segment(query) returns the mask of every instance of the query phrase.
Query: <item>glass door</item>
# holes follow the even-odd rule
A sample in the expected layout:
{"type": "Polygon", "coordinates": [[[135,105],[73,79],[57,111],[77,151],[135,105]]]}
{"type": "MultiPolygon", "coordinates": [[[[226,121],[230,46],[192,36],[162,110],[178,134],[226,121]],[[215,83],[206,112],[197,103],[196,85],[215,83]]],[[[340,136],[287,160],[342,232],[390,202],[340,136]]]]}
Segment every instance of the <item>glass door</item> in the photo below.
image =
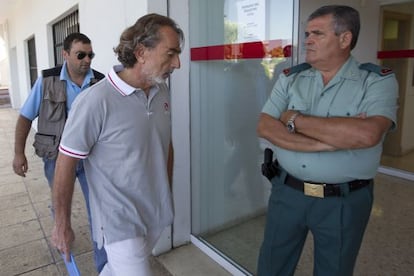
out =
{"type": "Polygon", "coordinates": [[[414,87],[414,23],[413,19],[414,13],[414,1],[407,1],[404,3],[385,5],[381,7],[382,22],[381,39],[381,50],[377,55],[383,65],[392,68],[396,75],[399,85],[399,97],[398,126],[397,130],[388,135],[384,146],[384,150],[381,162],[381,166],[407,172],[414,173],[414,128],[412,128],[412,122],[414,118],[414,87]]]}
{"type": "Polygon", "coordinates": [[[258,116],[281,69],[291,66],[298,47],[293,35],[295,0],[222,0],[208,1],[189,1],[191,58],[190,69],[191,143],[192,235],[236,265],[249,272],[254,273],[265,221],[264,216],[270,191],[270,184],[260,173],[260,167],[263,160],[263,151],[266,145],[257,138],[256,131],[258,116]]]}

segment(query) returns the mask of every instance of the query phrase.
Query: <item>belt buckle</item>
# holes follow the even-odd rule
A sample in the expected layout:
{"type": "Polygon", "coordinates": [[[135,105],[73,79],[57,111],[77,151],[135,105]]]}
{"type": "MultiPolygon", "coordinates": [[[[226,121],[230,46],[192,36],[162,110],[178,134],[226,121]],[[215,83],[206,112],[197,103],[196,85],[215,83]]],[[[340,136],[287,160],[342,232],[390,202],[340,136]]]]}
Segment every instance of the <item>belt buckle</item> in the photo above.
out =
{"type": "Polygon", "coordinates": [[[323,198],[324,198],[324,184],[315,184],[307,182],[304,182],[304,194],[308,196],[323,198]]]}

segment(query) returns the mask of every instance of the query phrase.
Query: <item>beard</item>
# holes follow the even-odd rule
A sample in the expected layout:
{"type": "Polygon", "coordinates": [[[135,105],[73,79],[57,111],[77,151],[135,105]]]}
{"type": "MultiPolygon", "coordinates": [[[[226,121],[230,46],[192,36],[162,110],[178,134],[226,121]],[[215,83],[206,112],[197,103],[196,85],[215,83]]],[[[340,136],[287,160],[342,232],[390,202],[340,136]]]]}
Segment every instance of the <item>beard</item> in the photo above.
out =
{"type": "Polygon", "coordinates": [[[166,82],[166,79],[162,77],[159,76],[157,77],[152,78],[152,83],[157,84],[162,84],[166,82]]]}
{"type": "Polygon", "coordinates": [[[156,84],[161,84],[165,83],[167,79],[168,79],[172,72],[167,72],[169,73],[166,73],[160,76],[155,76],[150,78],[151,83],[156,84]]]}

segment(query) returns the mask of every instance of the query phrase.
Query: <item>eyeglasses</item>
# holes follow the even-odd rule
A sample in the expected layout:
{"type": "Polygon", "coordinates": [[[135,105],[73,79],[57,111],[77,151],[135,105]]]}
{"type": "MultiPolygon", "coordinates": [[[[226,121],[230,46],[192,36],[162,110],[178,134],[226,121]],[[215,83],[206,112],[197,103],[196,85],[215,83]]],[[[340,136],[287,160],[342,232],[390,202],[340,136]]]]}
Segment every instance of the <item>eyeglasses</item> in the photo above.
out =
{"type": "Polygon", "coordinates": [[[91,52],[90,53],[82,52],[78,52],[77,54],[76,52],[77,59],[80,60],[84,59],[87,55],[90,59],[93,59],[95,55],[95,53],[91,52]]]}

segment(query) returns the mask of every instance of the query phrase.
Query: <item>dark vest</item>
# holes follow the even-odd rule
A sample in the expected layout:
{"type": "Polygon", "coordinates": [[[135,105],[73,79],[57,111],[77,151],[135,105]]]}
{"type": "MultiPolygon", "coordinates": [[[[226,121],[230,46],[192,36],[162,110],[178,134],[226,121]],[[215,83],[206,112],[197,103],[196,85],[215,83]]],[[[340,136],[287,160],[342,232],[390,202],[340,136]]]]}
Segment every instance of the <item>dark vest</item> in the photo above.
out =
{"type": "MultiPolygon", "coordinates": [[[[33,145],[38,156],[44,158],[53,159],[57,158],[58,148],[64,127],[67,117],[67,112],[66,103],[67,99],[66,88],[66,81],[60,79],[60,73],[62,69],[62,65],[57,67],[41,71],[43,78],[42,87],[43,97],[40,106],[38,121],[38,131],[35,135],[35,140],[33,145]]],[[[103,74],[97,71],[93,70],[94,78],[91,79],[90,85],[92,85],[105,77],[103,74]]]]}

